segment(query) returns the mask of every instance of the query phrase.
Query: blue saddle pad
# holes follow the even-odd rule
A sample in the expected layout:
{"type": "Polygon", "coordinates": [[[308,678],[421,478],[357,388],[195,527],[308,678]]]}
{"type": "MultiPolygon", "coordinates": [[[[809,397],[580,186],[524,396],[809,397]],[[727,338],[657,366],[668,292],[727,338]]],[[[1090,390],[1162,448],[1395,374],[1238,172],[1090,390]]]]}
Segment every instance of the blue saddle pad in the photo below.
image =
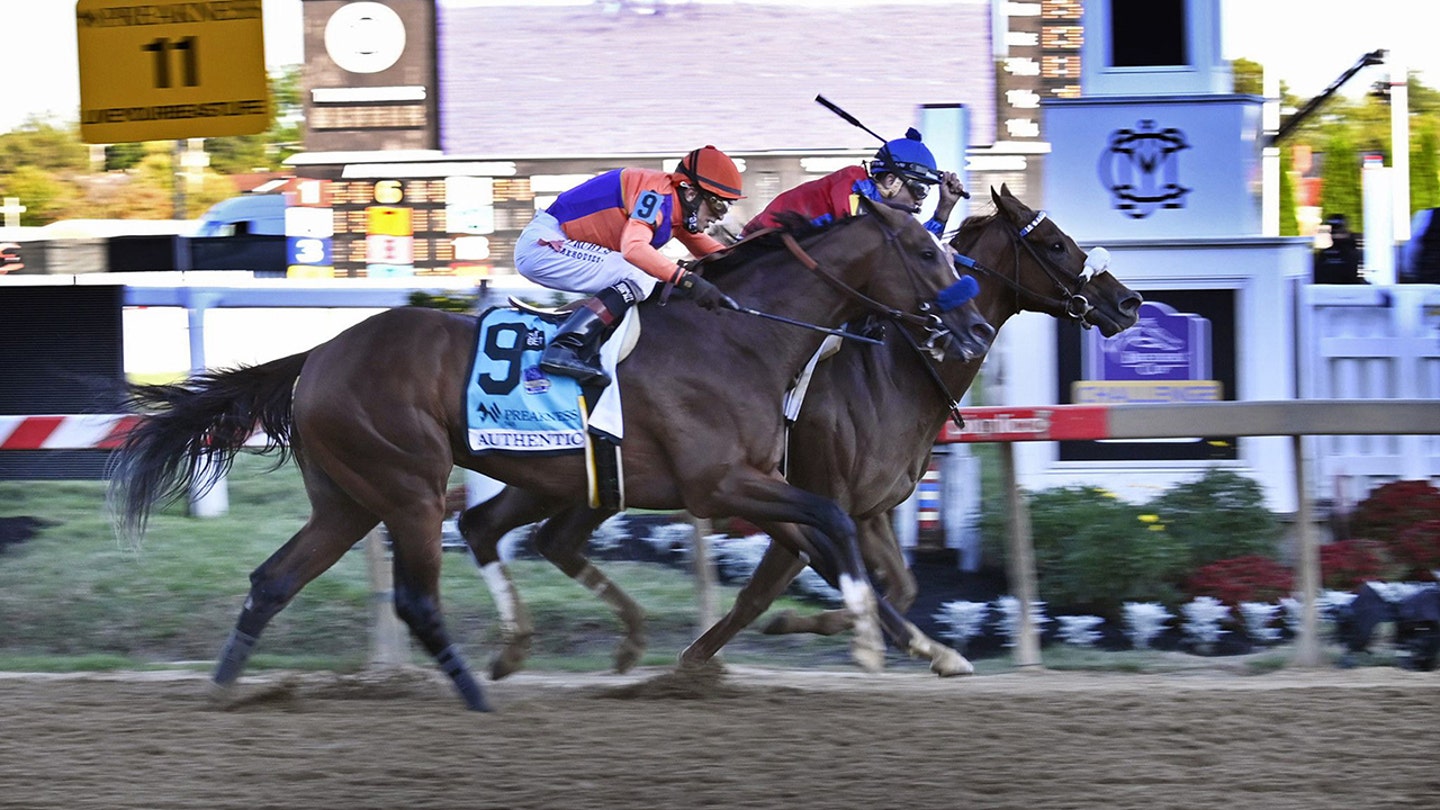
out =
{"type": "Polygon", "coordinates": [[[580,384],[573,378],[545,373],[538,365],[542,351],[560,327],[535,315],[497,306],[480,315],[477,333],[477,342],[466,385],[467,440],[471,453],[501,452],[546,455],[583,451],[585,446],[580,384]]]}

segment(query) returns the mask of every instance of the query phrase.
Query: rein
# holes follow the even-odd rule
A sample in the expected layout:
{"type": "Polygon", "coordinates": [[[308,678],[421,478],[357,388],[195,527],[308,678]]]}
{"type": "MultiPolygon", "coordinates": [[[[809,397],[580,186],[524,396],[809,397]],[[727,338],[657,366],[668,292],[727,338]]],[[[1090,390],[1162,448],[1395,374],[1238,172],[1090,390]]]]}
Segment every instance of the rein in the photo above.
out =
{"type": "Polygon", "coordinates": [[[1012,242],[1016,245],[1014,279],[961,253],[956,256],[956,261],[966,268],[989,276],[1002,282],[1015,291],[1017,298],[1023,294],[1038,302],[1041,306],[1057,309],[1086,329],[1094,326],[1084,318],[1093,308],[1082,292],[1093,278],[1108,271],[1109,251],[1097,247],[1088,254],[1082,272],[1073,277],[1056,263],[1039,253],[1027,238],[1049,215],[1041,210],[1030,223],[1016,231],[1005,230],[1007,234],[1013,233],[1012,242]],[[1019,281],[1021,246],[1032,257],[1063,296],[1051,297],[1024,287],[1019,281]]]}
{"type": "MultiPolygon", "coordinates": [[[[963,279],[941,291],[934,302],[925,301],[918,305],[923,315],[907,313],[880,303],[845,284],[825,271],[787,231],[781,234],[782,241],[802,265],[844,294],[893,321],[918,326],[927,335],[923,347],[909,330],[902,328],[897,330],[916,353],[932,382],[937,386],[949,408],[952,421],[959,430],[965,426],[958,399],[953,395],[935,367],[935,345],[941,336],[951,331],[944,325],[936,311],[944,312],[973,298],[975,287],[972,279],[963,279]]],[[[893,241],[893,235],[887,231],[887,241],[893,241]]]]}
{"type": "MultiPolygon", "coordinates": [[[[923,316],[904,312],[884,304],[869,297],[841,281],[828,272],[803,249],[790,233],[784,231],[781,235],[781,240],[801,264],[836,290],[853,300],[857,301],[866,308],[876,312],[887,318],[926,328],[939,324],[939,318],[935,314],[923,316]]],[[[921,305],[922,309],[927,306],[928,302],[921,305]]]]}

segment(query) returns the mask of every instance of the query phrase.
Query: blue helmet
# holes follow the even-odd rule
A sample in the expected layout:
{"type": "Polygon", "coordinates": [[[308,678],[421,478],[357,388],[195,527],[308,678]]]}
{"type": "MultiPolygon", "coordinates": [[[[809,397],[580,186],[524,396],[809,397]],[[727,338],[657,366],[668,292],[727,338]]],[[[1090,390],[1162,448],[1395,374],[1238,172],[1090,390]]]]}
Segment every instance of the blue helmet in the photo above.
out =
{"type": "Polygon", "coordinates": [[[937,184],[942,181],[933,153],[921,141],[921,134],[913,127],[908,129],[904,138],[889,141],[877,152],[870,165],[870,173],[875,176],[884,173],[891,173],[908,180],[914,180],[930,184],[937,184]]]}

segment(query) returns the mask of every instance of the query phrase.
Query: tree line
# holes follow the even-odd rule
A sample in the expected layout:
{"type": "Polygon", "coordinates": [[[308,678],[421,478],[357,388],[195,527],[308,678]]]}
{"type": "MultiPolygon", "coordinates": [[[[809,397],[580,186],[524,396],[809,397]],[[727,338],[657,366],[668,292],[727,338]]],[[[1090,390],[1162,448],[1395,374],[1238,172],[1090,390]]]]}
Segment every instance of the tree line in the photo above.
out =
{"type": "Polygon", "coordinates": [[[283,161],[301,148],[301,94],[299,64],[271,74],[269,81],[271,120],[267,131],[256,135],[208,138],[203,143],[210,165],[194,172],[185,185],[184,212],[175,211],[176,144],[168,141],[92,146],[81,141],[78,122],[33,117],[16,129],[0,135],[0,195],[19,198],[26,209],[20,216],[20,225],[39,226],[66,219],[163,219],[196,217],[214,203],[239,193],[233,175],[283,169],[283,161]]]}
{"type": "MultiPolygon", "coordinates": [[[[1354,232],[1363,230],[1363,215],[1361,169],[1365,156],[1381,156],[1389,166],[1392,147],[1388,81],[1373,81],[1368,92],[1356,99],[1339,92],[1329,99],[1281,145],[1281,235],[1300,234],[1297,217],[1296,185],[1301,175],[1297,168],[1295,156],[1308,153],[1313,163],[1307,176],[1319,176],[1321,187],[1319,202],[1323,218],[1338,214],[1345,216],[1354,232]]],[[[1421,209],[1440,206],[1440,97],[1440,90],[1424,85],[1412,71],[1407,78],[1410,133],[1409,175],[1411,199],[1409,215],[1421,209]]],[[[1233,63],[1236,92],[1261,95],[1261,65],[1240,58],[1233,63]]],[[[1302,107],[1308,99],[1295,96],[1281,82],[1281,105],[1286,112],[1302,107]]]]}
{"type": "MultiPolygon", "coordinates": [[[[94,149],[80,140],[78,122],[33,119],[0,137],[0,195],[18,197],[27,208],[19,220],[24,225],[44,225],[57,220],[83,218],[148,219],[193,218],[214,203],[238,193],[231,176],[248,172],[280,170],[286,157],[301,149],[301,68],[297,64],[271,75],[271,126],[259,135],[205,139],[210,162],[186,187],[184,212],[175,212],[176,151],[172,142],[116,144],[94,149]]],[[[1282,144],[1281,235],[1299,235],[1296,154],[1309,154],[1313,163],[1308,175],[1320,177],[1322,215],[1344,214],[1355,231],[1362,230],[1361,165],[1366,155],[1379,155],[1389,162],[1391,148],[1389,100],[1378,81],[1370,93],[1356,99],[1337,93],[1282,144]]],[[[1423,84],[1412,74],[1409,78],[1411,212],[1440,205],[1440,91],[1423,84]]],[[[1241,58],[1233,63],[1237,93],[1261,95],[1261,66],[1241,58]]],[[[1296,110],[1308,100],[1295,96],[1281,83],[1282,107],[1296,110]]]]}

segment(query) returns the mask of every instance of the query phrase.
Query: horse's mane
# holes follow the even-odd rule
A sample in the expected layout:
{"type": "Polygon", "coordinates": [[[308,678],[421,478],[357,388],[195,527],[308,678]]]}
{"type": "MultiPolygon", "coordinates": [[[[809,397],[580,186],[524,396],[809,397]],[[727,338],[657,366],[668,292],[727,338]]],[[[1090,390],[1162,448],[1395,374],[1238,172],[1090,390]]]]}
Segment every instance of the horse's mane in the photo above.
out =
{"type": "Polygon", "coordinates": [[[951,246],[961,250],[971,247],[980,237],[980,232],[1001,218],[1001,211],[997,208],[987,213],[975,214],[964,218],[950,241],[951,246]]]}
{"type": "Polygon", "coordinates": [[[977,214],[966,217],[959,226],[956,232],[957,238],[975,230],[982,229],[993,221],[999,214],[998,210],[983,214],[977,214]]]}
{"type": "Polygon", "coordinates": [[[765,229],[736,243],[723,252],[714,254],[702,263],[704,277],[712,281],[746,265],[758,257],[787,250],[782,237],[788,234],[798,241],[823,233],[843,228],[860,217],[850,217],[821,224],[816,224],[803,215],[792,211],[776,213],[775,219],[778,223],[778,229],[765,229]]]}

